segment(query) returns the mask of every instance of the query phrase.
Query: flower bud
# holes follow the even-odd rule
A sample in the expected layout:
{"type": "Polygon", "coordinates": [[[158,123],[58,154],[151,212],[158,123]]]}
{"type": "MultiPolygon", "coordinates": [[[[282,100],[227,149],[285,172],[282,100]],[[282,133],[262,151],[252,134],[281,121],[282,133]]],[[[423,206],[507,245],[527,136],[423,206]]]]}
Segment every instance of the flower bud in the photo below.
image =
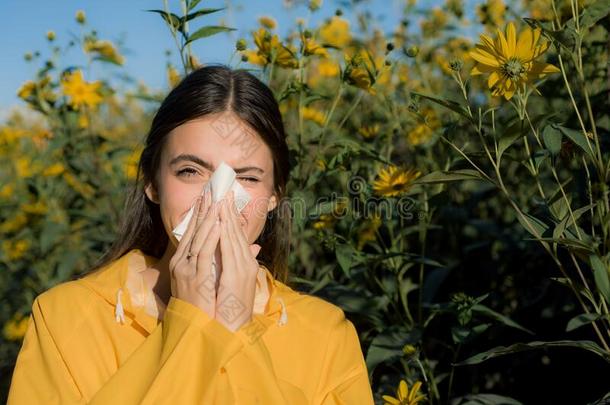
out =
{"type": "Polygon", "coordinates": [[[85,14],[83,10],[78,10],[75,17],[76,21],[80,24],[84,24],[86,20],[85,14]]]}
{"type": "Polygon", "coordinates": [[[240,38],[236,43],[236,50],[238,51],[242,51],[246,50],[247,46],[247,43],[245,39],[244,38],[240,38]]]}
{"type": "Polygon", "coordinates": [[[417,46],[413,45],[406,49],[406,55],[409,57],[415,57],[417,56],[419,52],[419,48],[417,46]]]}

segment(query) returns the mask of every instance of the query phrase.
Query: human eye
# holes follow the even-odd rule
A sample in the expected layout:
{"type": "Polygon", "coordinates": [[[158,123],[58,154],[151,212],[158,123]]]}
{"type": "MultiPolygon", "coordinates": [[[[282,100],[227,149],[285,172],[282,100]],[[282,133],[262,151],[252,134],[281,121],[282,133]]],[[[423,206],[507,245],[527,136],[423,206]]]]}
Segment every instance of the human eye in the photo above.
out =
{"type": "Polygon", "coordinates": [[[253,183],[261,181],[257,178],[253,177],[242,177],[239,179],[247,180],[245,181],[251,182],[253,183]]]}
{"type": "Polygon", "coordinates": [[[189,167],[181,169],[177,173],[177,175],[183,177],[190,177],[195,174],[197,173],[195,169],[189,167]]]}

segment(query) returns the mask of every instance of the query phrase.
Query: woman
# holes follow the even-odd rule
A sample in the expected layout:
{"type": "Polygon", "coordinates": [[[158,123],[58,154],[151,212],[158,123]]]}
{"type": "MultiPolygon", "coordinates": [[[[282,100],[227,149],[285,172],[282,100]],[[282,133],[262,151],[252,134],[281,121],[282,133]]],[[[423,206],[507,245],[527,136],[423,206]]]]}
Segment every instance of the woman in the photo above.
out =
{"type": "Polygon", "coordinates": [[[36,297],[24,341],[16,363],[9,394],[8,404],[251,404],[373,404],[373,398],[356,330],[341,309],[319,298],[295,291],[286,285],[290,209],[283,201],[289,173],[288,150],[279,108],[270,89],[246,71],[208,65],[190,74],[165,98],[152,123],[139,164],[137,180],[127,203],[118,238],[97,266],[83,277],[62,283],[36,297]],[[222,161],[228,163],[251,200],[241,212],[236,209],[231,192],[214,204],[209,195],[197,199],[212,173],[222,161]],[[179,242],[172,232],[195,203],[195,212],[179,242]]]}

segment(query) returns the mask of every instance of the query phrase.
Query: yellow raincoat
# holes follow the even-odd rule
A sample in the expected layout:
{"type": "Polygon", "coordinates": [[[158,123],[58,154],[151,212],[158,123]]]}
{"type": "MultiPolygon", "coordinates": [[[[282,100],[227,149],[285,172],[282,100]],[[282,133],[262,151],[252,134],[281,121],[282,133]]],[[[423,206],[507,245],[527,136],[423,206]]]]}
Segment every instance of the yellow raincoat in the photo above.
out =
{"type": "Polygon", "coordinates": [[[355,328],[340,308],[319,298],[295,291],[274,278],[268,269],[261,264],[257,287],[253,320],[233,333],[198,307],[171,296],[166,309],[155,294],[137,289],[138,272],[157,259],[134,248],[116,261],[80,279],[62,283],[37,296],[34,302],[26,334],[16,362],[8,398],[8,405],[27,404],[182,404],[374,404],[366,367],[355,328]]]}

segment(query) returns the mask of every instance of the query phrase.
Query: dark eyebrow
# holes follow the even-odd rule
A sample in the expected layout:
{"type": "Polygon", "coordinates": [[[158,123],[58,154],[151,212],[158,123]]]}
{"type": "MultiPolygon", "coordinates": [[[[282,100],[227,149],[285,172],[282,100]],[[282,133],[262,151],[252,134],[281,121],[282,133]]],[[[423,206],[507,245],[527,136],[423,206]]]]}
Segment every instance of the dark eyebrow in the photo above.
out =
{"type": "MultiPolygon", "coordinates": [[[[189,154],[181,154],[171,160],[170,167],[182,161],[191,161],[211,171],[214,171],[212,164],[202,159],[195,155],[189,154]]],[[[250,171],[252,170],[260,172],[261,175],[264,174],[264,170],[258,167],[254,166],[246,166],[248,167],[234,168],[234,171],[238,174],[250,171]]]]}

